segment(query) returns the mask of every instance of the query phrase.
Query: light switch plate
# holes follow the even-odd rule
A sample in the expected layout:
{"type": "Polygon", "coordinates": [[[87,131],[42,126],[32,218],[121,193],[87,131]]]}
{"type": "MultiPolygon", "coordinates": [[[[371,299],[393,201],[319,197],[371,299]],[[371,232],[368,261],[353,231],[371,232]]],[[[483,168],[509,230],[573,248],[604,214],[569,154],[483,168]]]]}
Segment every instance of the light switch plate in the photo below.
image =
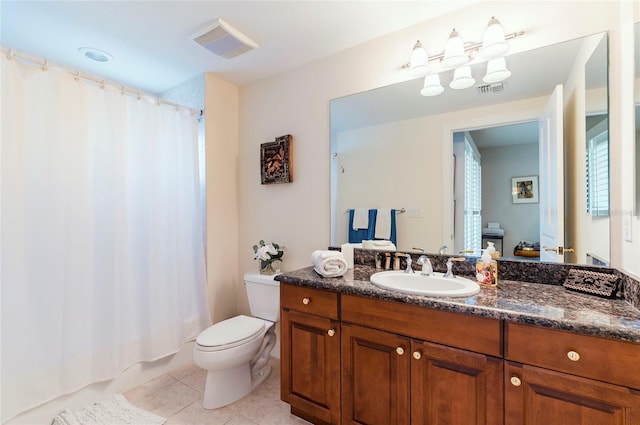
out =
{"type": "Polygon", "coordinates": [[[628,242],[632,242],[632,213],[629,211],[625,211],[623,215],[623,236],[624,240],[628,242]]]}
{"type": "Polygon", "coordinates": [[[422,218],[424,214],[423,213],[423,209],[419,207],[410,207],[408,208],[407,209],[407,216],[410,218],[422,218]]]}

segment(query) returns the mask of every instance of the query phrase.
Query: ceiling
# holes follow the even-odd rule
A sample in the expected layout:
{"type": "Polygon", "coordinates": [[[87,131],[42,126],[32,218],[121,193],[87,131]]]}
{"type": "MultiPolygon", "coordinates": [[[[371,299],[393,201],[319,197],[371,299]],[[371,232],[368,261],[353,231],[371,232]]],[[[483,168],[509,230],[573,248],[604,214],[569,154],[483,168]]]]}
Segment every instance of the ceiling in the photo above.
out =
{"type": "Polygon", "coordinates": [[[153,94],[159,94],[205,72],[212,72],[230,82],[242,85],[291,69],[384,35],[422,22],[476,2],[468,0],[388,1],[247,1],[241,0],[227,1],[15,1],[0,0],[0,45],[39,58],[153,94]],[[218,18],[222,19],[259,44],[259,48],[231,59],[218,57],[193,41],[191,35],[218,18]],[[91,47],[105,51],[113,56],[113,60],[103,63],[91,61],[77,51],[82,47],[91,47]]]}

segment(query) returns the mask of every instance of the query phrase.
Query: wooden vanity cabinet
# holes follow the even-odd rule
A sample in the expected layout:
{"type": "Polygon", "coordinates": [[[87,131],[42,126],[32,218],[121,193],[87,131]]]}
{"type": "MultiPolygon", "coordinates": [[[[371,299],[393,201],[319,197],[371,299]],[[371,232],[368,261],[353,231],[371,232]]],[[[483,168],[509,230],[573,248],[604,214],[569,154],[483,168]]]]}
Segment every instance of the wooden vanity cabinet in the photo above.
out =
{"type": "Polygon", "coordinates": [[[338,294],[332,292],[281,284],[281,399],[291,405],[291,413],[317,424],[340,424],[340,323],[338,319],[338,294]]]}
{"type": "Polygon", "coordinates": [[[506,425],[640,425],[640,344],[434,309],[413,305],[290,285],[281,283],[282,320],[281,325],[282,399],[290,404],[292,413],[317,424],[506,425]]]}
{"type": "Polygon", "coordinates": [[[341,300],[342,334],[342,424],[368,424],[499,425],[503,423],[502,359],[484,354],[440,344],[444,341],[471,348],[486,348],[492,352],[501,353],[501,323],[497,320],[491,320],[374,299],[343,295],[341,300]],[[453,334],[452,330],[463,324],[471,327],[456,329],[461,333],[471,336],[478,335],[476,339],[453,334]]]}
{"type": "Polygon", "coordinates": [[[410,416],[410,390],[409,386],[410,374],[410,339],[390,333],[352,324],[344,323],[342,327],[342,424],[361,424],[376,425],[409,424],[410,416]]]}
{"type": "Polygon", "coordinates": [[[505,358],[505,411],[506,425],[640,425],[640,344],[633,343],[520,324],[506,323],[507,340],[505,358]]]}
{"type": "Polygon", "coordinates": [[[411,358],[411,424],[456,425],[499,425],[503,423],[503,398],[502,359],[432,343],[412,340],[411,358]]]}

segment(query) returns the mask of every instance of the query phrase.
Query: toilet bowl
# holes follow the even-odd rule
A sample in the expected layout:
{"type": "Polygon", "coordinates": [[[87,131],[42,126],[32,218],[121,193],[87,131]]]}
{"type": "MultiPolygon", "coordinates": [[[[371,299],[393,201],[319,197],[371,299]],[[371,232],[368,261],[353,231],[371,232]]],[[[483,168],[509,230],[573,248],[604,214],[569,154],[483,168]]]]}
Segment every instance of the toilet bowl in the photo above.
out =
{"type": "Polygon", "coordinates": [[[203,403],[204,409],[215,409],[231,403],[248,394],[268,377],[271,369],[269,362],[270,354],[276,342],[275,324],[279,319],[279,282],[274,280],[272,276],[247,273],[244,277],[251,312],[254,317],[239,315],[214,324],[199,334],[194,347],[193,358],[195,365],[208,371],[207,375],[203,403]]]}

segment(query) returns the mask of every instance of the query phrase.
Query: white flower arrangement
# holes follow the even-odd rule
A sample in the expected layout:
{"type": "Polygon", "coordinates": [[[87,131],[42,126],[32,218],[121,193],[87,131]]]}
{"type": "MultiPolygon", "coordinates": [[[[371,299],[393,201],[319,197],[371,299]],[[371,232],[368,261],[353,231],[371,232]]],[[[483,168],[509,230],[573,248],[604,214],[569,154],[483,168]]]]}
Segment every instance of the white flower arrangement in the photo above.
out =
{"type": "Polygon", "coordinates": [[[274,261],[278,260],[282,261],[282,259],[284,252],[277,243],[272,242],[269,244],[265,244],[264,240],[260,240],[258,244],[253,246],[254,255],[254,259],[259,260],[260,262],[260,268],[261,272],[266,269],[268,274],[273,270],[272,265],[274,261]]]}

